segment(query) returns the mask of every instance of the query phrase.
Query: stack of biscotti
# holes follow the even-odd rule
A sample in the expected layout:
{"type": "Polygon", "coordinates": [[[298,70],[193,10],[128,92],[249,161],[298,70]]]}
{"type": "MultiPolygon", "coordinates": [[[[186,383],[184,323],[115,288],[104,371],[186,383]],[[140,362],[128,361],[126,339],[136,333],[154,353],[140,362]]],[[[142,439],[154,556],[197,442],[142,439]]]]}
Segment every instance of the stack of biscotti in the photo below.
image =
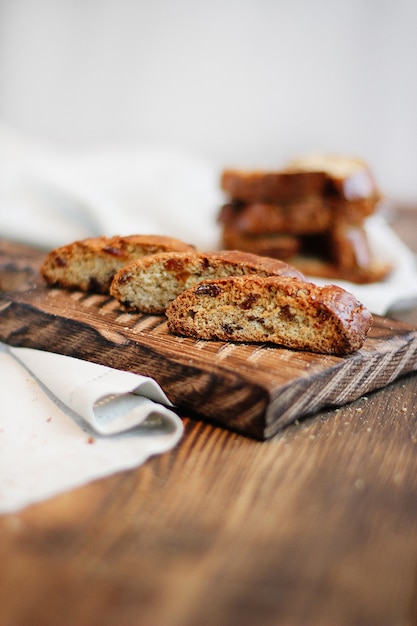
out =
{"type": "Polygon", "coordinates": [[[227,203],[222,206],[218,218],[222,228],[222,248],[237,249],[284,260],[300,270],[306,275],[347,280],[358,283],[371,283],[382,279],[390,272],[390,267],[375,260],[372,256],[365,228],[365,220],[376,211],[381,196],[369,167],[363,160],[341,156],[315,155],[291,161],[285,168],[275,171],[260,171],[224,170],[220,185],[228,197],[227,203]]]}

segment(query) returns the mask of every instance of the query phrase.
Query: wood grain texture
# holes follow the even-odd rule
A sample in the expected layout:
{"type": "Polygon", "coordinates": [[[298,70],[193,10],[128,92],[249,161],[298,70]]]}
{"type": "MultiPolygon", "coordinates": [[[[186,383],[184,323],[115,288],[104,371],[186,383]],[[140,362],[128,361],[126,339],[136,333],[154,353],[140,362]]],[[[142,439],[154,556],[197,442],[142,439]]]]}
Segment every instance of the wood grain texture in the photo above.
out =
{"type": "MultiPolygon", "coordinates": [[[[319,411],[315,416],[292,424],[264,443],[184,416],[185,435],[175,450],[151,459],[139,468],[108,477],[26,509],[14,515],[0,516],[0,626],[216,626],[416,626],[417,614],[417,375],[409,374],[340,408],[319,411]]],[[[417,212],[398,215],[407,241],[417,251],[417,212]]],[[[417,308],[400,314],[410,324],[417,324],[417,308]]]]}
{"type": "Polygon", "coordinates": [[[206,424],[187,419],[184,440],[170,453],[150,460],[145,466],[101,480],[11,516],[0,518],[0,599],[2,626],[71,626],[76,625],[127,626],[139,624],[178,626],[275,626],[279,624],[357,626],[409,626],[416,623],[417,525],[417,454],[416,379],[415,375],[344,407],[292,425],[267,442],[258,442],[206,424]]]}
{"type": "Polygon", "coordinates": [[[347,357],[337,357],[283,349],[274,346],[201,341],[174,336],[167,330],[166,317],[124,313],[113,298],[46,287],[37,270],[40,260],[32,251],[27,258],[27,266],[10,244],[4,242],[0,267],[6,267],[8,276],[13,276],[13,263],[17,259],[16,274],[24,277],[17,290],[9,289],[0,296],[0,340],[15,346],[24,346],[48,350],[151,376],[159,383],[175,406],[179,409],[258,439],[270,438],[282,428],[297,419],[314,413],[324,407],[337,406],[358,398],[362,395],[390,383],[398,377],[417,368],[417,329],[398,322],[377,317],[362,349],[347,357]]]}

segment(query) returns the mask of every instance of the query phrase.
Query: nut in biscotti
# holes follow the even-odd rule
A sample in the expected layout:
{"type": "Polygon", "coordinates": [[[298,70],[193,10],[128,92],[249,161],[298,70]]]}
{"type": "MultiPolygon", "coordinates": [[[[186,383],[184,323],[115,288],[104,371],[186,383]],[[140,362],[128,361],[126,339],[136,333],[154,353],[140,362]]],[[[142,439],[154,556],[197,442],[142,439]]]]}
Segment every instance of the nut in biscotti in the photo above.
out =
{"type": "Polygon", "coordinates": [[[51,286],[101,293],[108,293],[114,274],[123,266],[135,259],[163,251],[192,251],[194,247],[171,237],[159,235],[131,235],[129,236],[97,237],[77,241],[53,250],[48,254],[41,269],[42,274],[47,283],[51,286]]]}
{"type": "Polygon", "coordinates": [[[286,277],[241,276],[231,277],[213,281],[207,280],[179,295],[167,308],[168,328],[173,333],[198,339],[230,341],[235,342],[267,342],[289,348],[327,354],[344,355],[360,349],[372,324],[372,315],[352,294],[339,287],[331,285],[320,287],[303,280],[286,277]]]}

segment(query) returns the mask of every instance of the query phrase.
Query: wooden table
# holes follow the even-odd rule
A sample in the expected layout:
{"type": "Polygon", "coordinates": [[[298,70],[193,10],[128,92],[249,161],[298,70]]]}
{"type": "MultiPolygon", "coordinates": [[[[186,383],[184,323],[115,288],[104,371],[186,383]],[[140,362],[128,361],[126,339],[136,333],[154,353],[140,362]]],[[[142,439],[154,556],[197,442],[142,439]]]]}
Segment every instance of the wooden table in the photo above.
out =
{"type": "MultiPolygon", "coordinates": [[[[293,624],[401,626],[417,624],[417,375],[411,374],[340,409],[325,411],[292,425],[267,442],[260,442],[184,417],[185,437],[173,451],[152,459],[136,470],[123,472],[29,508],[17,514],[0,517],[0,626],[131,626],[241,626],[250,625],[272,626],[293,624]]],[[[398,233],[417,252],[417,212],[399,210],[394,223],[398,233]]],[[[417,325],[417,309],[398,314],[398,318],[417,325]]]]}

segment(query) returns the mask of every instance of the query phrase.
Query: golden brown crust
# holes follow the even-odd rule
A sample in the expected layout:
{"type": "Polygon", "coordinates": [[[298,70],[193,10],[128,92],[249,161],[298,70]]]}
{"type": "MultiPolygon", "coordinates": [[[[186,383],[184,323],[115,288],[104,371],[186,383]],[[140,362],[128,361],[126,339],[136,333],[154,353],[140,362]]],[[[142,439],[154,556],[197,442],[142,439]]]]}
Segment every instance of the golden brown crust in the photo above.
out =
{"type": "Polygon", "coordinates": [[[329,232],[330,259],[342,272],[360,269],[365,269],[371,266],[372,262],[371,252],[365,230],[363,226],[356,226],[344,223],[340,223],[329,232]]]}
{"type": "Polygon", "coordinates": [[[297,158],[292,160],[287,166],[286,171],[295,173],[306,172],[324,172],[328,178],[328,186],[327,190],[329,194],[344,199],[349,202],[358,200],[369,199],[375,201],[380,201],[381,195],[374,177],[367,163],[362,159],[335,154],[322,154],[318,153],[297,158]]]}
{"type": "Polygon", "coordinates": [[[224,251],[160,253],[135,261],[121,268],[114,278],[110,290],[111,295],[116,298],[126,310],[157,314],[164,313],[167,306],[181,292],[208,278],[218,278],[233,275],[255,274],[262,275],[283,275],[298,278],[304,278],[299,271],[282,261],[239,251],[224,251]]]}
{"type": "Polygon", "coordinates": [[[380,194],[371,171],[365,162],[361,159],[337,155],[318,154],[292,160],[287,167],[274,171],[256,170],[226,169],[223,173],[221,179],[221,187],[231,198],[249,203],[258,202],[288,203],[303,198],[314,196],[324,199],[329,198],[349,201],[356,200],[371,200],[377,202],[380,198],[380,194]]]}
{"type": "Polygon", "coordinates": [[[253,275],[205,281],[179,295],[167,308],[168,327],[171,332],[197,339],[214,339],[237,342],[270,342],[289,348],[338,355],[349,354],[361,348],[372,323],[372,315],[351,293],[333,285],[321,287],[302,280],[285,277],[261,277],[253,275]]]}
{"type": "Polygon", "coordinates": [[[314,196],[323,197],[326,188],[327,178],[325,174],[321,172],[308,173],[302,172],[297,173],[281,171],[248,171],[236,169],[227,169],[221,175],[221,188],[233,199],[248,203],[255,202],[264,202],[287,203],[296,199],[314,196]]]}
{"type": "Polygon", "coordinates": [[[312,198],[307,200],[295,202],[291,204],[277,204],[261,202],[245,203],[232,202],[221,207],[218,220],[224,227],[231,226],[235,230],[243,234],[262,234],[282,232],[296,235],[320,232],[329,228],[332,221],[332,206],[316,198],[312,198]]]}
{"type": "Polygon", "coordinates": [[[297,269],[305,275],[323,278],[340,279],[360,284],[368,284],[382,280],[390,273],[392,266],[388,263],[376,262],[372,257],[364,229],[345,225],[330,232],[315,236],[298,237],[284,234],[247,235],[234,231],[232,227],[224,227],[222,235],[222,245],[226,248],[230,247],[253,252],[259,255],[263,254],[285,260],[289,264],[297,269]]]}
{"type": "Polygon", "coordinates": [[[224,227],[222,243],[224,247],[249,251],[260,254],[270,249],[270,256],[287,260],[297,255],[314,257],[331,263],[342,271],[368,267],[371,263],[371,255],[365,231],[363,227],[352,226],[348,224],[340,224],[336,229],[316,235],[298,236],[282,233],[267,233],[259,235],[245,235],[232,227],[224,227]]]}
{"type": "Polygon", "coordinates": [[[278,259],[281,259],[287,262],[287,259],[292,258],[301,250],[301,238],[294,235],[283,233],[269,233],[257,235],[247,235],[238,231],[231,226],[223,227],[221,243],[225,249],[234,249],[252,253],[258,255],[263,255],[278,259]]]}
{"type": "Polygon", "coordinates": [[[315,277],[324,279],[341,280],[352,283],[359,284],[370,284],[384,280],[388,276],[392,269],[390,264],[381,262],[373,261],[367,267],[358,267],[354,269],[342,269],[334,263],[324,261],[316,258],[299,255],[289,259],[294,266],[307,276],[315,277]]]}
{"type": "Polygon", "coordinates": [[[51,251],[46,257],[41,269],[42,274],[46,282],[51,286],[103,293],[107,293],[114,275],[119,268],[136,258],[162,251],[175,250],[182,251],[193,250],[194,247],[177,239],[160,235],[132,235],[128,236],[121,236],[89,238],[71,243],[51,251]]]}
{"type": "Polygon", "coordinates": [[[261,234],[285,232],[286,234],[301,235],[312,234],[327,231],[336,227],[341,223],[348,223],[352,225],[361,225],[364,219],[375,212],[376,205],[375,201],[365,200],[359,200],[352,202],[338,202],[312,197],[286,204],[268,203],[263,202],[243,203],[234,201],[221,206],[217,221],[224,227],[230,226],[243,234],[261,234]]]}

